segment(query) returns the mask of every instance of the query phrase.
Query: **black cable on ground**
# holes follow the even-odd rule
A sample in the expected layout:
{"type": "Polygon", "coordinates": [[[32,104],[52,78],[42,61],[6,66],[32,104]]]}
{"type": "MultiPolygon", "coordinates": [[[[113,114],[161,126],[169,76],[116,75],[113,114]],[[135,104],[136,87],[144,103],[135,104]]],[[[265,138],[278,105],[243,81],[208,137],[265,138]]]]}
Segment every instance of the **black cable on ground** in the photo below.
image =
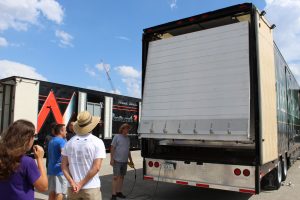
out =
{"type": "Polygon", "coordinates": [[[128,199],[135,199],[133,198],[129,198],[129,197],[132,193],[135,187],[137,176],[135,167],[133,167],[134,171],[134,176],[135,176],[133,185],[129,193],[125,195],[127,198],[128,199]]]}
{"type": "Polygon", "coordinates": [[[160,165],[158,180],[156,183],[155,189],[152,195],[145,194],[139,195],[138,195],[131,197],[130,196],[132,193],[135,187],[137,175],[136,173],[136,169],[134,167],[135,178],[131,191],[126,195],[126,199],[131,199],[146,200],[154,200],[155,198],[155,196],[157,191],[160,175],[161,171],[161,167],[160,165]]]}

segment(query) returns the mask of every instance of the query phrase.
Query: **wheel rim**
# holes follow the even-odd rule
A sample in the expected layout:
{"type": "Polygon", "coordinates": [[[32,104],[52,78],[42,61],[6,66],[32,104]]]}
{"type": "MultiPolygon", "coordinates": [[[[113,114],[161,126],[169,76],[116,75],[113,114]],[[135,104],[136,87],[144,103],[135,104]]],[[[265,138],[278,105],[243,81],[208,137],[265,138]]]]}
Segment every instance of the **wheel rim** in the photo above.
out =
{"type": "Polygon", "coordinates": [[[277,171],[278,184],[279,183],[283,182],[282,181],[282,169],[281,162],[278,162],[277,171]]]}
{"type": "Polygon", "coordinates": [[[283,161],[283,172],[286,177],[287,174],[287,161],[285,158],[283,161]]]}

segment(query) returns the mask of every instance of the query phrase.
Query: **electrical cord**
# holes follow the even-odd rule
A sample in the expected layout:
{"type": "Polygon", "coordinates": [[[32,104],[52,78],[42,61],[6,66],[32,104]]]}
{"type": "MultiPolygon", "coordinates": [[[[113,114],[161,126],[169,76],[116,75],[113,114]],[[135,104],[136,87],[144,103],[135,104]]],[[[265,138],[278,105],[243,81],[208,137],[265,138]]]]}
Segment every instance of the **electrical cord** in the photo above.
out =
{"type": "Polygon", "coordinates": [[[129,198],[129,197],[132,193],[135,187],[137,176],[136,172],[136,168],[134,166],[132,167],[134,170],[134,175],[135,179],[134,177],[134,182],[131,189],[129,193],[124,196],[127,196],[127,199],[135,199],[133,198],[129,198]]]}
{"type": "Polygon", "coordinates": [[[157,190],[159,182],[160,175],[162,166],[160,166],[158,179],[156,183],[155,189],[152,195],[145,194],[141,195],[138,195],[131,197],[130,196],[132,193],[135,187],[136,183],[137,175],[135,167],[133,166],[135,177],[135,179],[132,187],[129,193],[126,196],[128,197],[125,199],[131,199],[148,200],[154,200],[155,198],[155,197],[157,190]]]}

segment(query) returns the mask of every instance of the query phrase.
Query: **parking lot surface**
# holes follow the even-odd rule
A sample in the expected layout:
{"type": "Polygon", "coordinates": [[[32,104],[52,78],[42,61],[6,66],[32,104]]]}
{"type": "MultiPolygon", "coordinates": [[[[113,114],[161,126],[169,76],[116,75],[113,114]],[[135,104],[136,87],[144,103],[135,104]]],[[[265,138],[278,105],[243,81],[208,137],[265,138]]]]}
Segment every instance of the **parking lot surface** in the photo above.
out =
{"type": "MultiPolygon", "coordinates": [[[[296,200],[300,198],[300,161],[297,161],[289,170],[287,180],[282,185],[280,189],[276,191],[264,191],[258,195],[251,195],[234,192],[218,190],[197,188],[196,187],[176,185],[176,184],[147,181],[142,180],[142,159],[140,155],[140,151],[135,151],[131,153],[137,169],[136,172],[136,180],[135,177],[135,171],[129,168],[125,180],[123,194],[128,195],[127,199],[144,200],[216,200],[296,200]]],[[[112,168],[109,164],[110,154],[107,154],[107,157],[104,161],[100,172],[102,196],[103,200],[109,200],[111,196],[112,168]]],[[[35,194],[36,200],[41,200],[48,199],[47,193],[40,193],[36,192],[35,194]]]]}

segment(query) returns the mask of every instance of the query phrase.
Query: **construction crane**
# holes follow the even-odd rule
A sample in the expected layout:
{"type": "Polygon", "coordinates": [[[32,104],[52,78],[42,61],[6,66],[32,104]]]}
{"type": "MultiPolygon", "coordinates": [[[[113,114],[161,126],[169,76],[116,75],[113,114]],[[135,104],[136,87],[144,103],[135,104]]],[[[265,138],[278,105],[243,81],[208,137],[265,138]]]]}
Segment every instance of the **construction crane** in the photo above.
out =
{"type": "Polygon", "coordinates": [[[113,93],[117,92],[116,91],[116,90],[114,86],[111,78],[109,74],[109,70],[107,66],[107,65],[104,64],[102,60],[101,59],[102,64],[107,76],[109,82],[112,90],[113,90],[113,93]]]}

